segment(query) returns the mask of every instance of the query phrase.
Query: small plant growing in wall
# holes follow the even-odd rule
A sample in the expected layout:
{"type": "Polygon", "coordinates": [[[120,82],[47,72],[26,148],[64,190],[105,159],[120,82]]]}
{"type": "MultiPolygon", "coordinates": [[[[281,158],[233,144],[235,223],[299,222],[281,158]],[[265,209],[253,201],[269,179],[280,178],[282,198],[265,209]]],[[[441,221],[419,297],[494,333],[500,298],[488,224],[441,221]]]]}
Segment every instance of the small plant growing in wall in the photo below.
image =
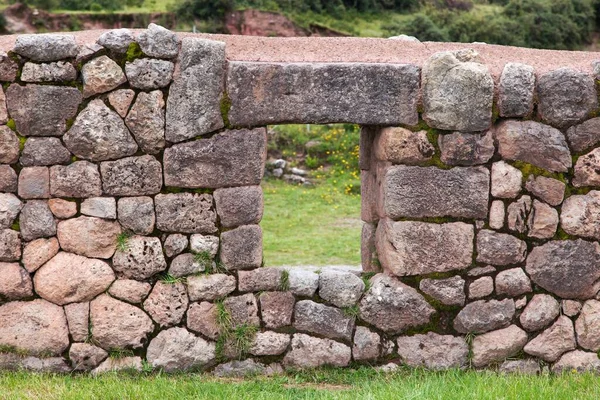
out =
{"type": "Polygon", "coordinates": [[[217,314],[216,316],[217,324],[220,329],[220,334],[216,344],[216,355],[218,360],[223,360],[226,358],[224,353],[226,345],[231,347],[240,359],[246,356],[253,342],[255,336],[258,331],[258,327],[244,323],[235,327],[229,312],[221,300],[216,303],[217,314]]]}
{"type": "Polygon", "coordinates": [[[355,305],[343,308],[342,310],[345,316],[349,317],[354,318],[358,317],[360,313],[360,309],[358,305],[357,304],[355,305]]]}
{"type": "Polygon", "coordinates": [[[194,262],[200,265],[201,266],[203,266],[205,271],[211,270],[212,268],[213,259],[209,252],[205,251],[194,253],[193,254],[194,262]]]}
{"type": "Polygon", "coordinates": [[[290,288],[289,275],[289,271],[283,269],[281,272],[280,282],[278,288],[279,291],[288,291],[290,288]]]}
{"type": "Polygon", "coordinates": [[[172,275],[168,273],[164,274],[159,277],[160,282],[167,284],[173,284],[180,283],[184,282],[184,278],[180,277],[175,277],[172,275]]]}
{"type": "Polygon", "coordinates": [[[124,252],[128,250],[129,246],[129,241],[131,237],[131,234],[127,232],[121,232],[117,237],[117,250],[121,252],[124,252]]]}

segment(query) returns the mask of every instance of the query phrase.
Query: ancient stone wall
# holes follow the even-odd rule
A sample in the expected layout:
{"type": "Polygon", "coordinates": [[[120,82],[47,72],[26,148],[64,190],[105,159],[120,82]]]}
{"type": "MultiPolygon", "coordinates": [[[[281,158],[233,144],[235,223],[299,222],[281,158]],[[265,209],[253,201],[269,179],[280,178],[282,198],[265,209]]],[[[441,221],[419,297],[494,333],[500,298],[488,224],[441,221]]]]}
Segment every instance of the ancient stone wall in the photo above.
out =
{"type": "Polygon", "coordinates": [[[99,372],[116,369],[211,370],[219,375],[277,373],[284,369],[360,363],[422,366],[435,369],[497,366],[506,371],[538,372],[548,363],[553,371],[600,368],[600,302],[596,300],[600,275],[600,198],[594,187],[600,185],[600,122],[595,76],[565,67],[541,74],[525,64],[506,63],[501,76],[494,77],[474,50],[435,53],[424,65],[385,63],[288,63],[227,60],[226,43],[194,36],[180,37],[154,24],[144,31],[113,30],[102,34],[95,43],[80,43],[72,35],[27,35],[17,37],[13,50],[0,56],[0,178],[0,368],[99,372]],[[277,269],[263,266],[261,221],[263,205],[260,183],[265,168],[267,123],[361,123],[362,218],[365,222],[362,243],[364,274],[346,270],[277,269]]]}

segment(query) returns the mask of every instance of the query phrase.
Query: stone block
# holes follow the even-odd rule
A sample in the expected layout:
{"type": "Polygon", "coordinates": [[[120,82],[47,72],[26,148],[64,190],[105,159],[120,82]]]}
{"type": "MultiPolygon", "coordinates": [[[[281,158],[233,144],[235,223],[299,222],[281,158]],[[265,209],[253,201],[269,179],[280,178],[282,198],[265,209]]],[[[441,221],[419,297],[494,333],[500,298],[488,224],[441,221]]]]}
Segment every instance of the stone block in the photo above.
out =
{"type": "Polygon", "coordinates": [[[500,78],[498,102],[499,114],[503,117],[525,117],[531,114],[533,110],[535,82],[535,77],[534,68],[528,65],[517,63],[507,63],[504,67],[500,78]]]}
{"type": "Polygon", "coordinates": [[[443,279],[432,279],[426,278],[421,280],[419,284],[419,290],[445,305],[464,305],[465,299],[465,281],[459,276],[457,275],[452,277],[443,279]]]}
{"type": "Polygon", "coordinates": [[[426,131],[413,132],[407,129],[399,127],[382,128],[375,138],[373,145],[373,151],[378,160],[389,161],[395,164],[416,164],[431,159],[435,152],[435,147],[429,142],[426,131]]]}
{"type": "Polygon", "coordinates": [[[286,368],[314,368],[327,365],[340,367],[347,366],[351,360],[351,348],[344,344],[328,339],[322,339],[299,333],[295,333],[292,338],[291,348],[284,358],[283,363],[286,368]]]}
{"type": "Polygon", "coordinates": [[[494,154],[495,148],[492,131],[490,130],[482,134],[478,133],[471,134],[469,133],[455,132],[451,134],[443,134],[438,136],[438,142],[441,152],[440,158],[443,163],[454,166],[470,166],[484,164],[488,162],[494,154]]]}
{"type": "Polygon", "coordinates": [[[152,90],[162,88],[168,86],[172,80],[175,67],[173,63],[169,61],[149,58],[138,58],[131,62],[127,62],[125,66],[125,72],[131,86],[138,89],[145,90],[152,90]]]}
{"type": "Polygon", "coordinates": [[[89,339],[89,302],[84,302],[82,303],[72,303],[64,306],[65,313],[69,327],[69,331],[73,341],[78,342],[83,342],[89,339]]]}
{"type": "Polygon", "coordinates": [[[115,198],[111,197],[95,197],[93,198],[89,198],[84,200],[81,204],[80,212],[85,215],[95,217],[106,219],[117,219],[117,207],[115,198]]]}
{"type": "Polygon", "coordinates": [[[81,198],[94,197],[102,195],[102,184],[98,166],[87,161],[78,161],[66,166],[52,166],[50,169],[50,192],[52,196],[74,198],[81,198]]]}
{"type": "Polygon", "coordinates": [[[261,267],[263,261],[262,250],[262,231],[259,225],[246,225],[221,233],[221,249],[220,257],[223,264],[228,270],[236,270],[251,269],[261,267]]]}
{"type": "Polygon", "coordinates": [[[266,292],[259,295],[259,300],[262,320],[266,327],[274,329],[290,326],[292,322],[292,318],[296,301],[293,295],[289,292],[266,292]]]}
{"type": "Polygon", "coordinates": [[[140,197],[130,197],[120,198],[118,201],[118,216],[119,222],[124,229],[141,235],[149,235],[154,231],[156,219],[153,199],[150,197],[142,196],[140,197]]]}
{"type": "Polygon", "coordinates": [[[319,295],[321,298],[337,307],[341,308],[354,306],[360,299],[365,288],[364,282],[357,276],[351,272],[347,272],[331,270],[325,270],[320,274],[319,287],[319,295]]]}
{"type": "Polygon", "coordinates": [[[25,62],[21,75],[21,81],[26,82],[68,82],[75,81],[77,76],[77,72],[75,68],[71,63],[64,61],[38,64],[30,62],[25,62]]]}
{"type": "Polygon", "coordinates": [[[33,166],[49,166],[59,164],[68,164],[71,160],[71,154],[63,145],[59,138],[49,137],[30,137],[25,143],[20,160],[21,165],[26,167],[33,166]]]}
{"type": "Polygon", "coordinates": [[[208,234],[217,232],[216,224],[217,220],[217,216],[213,206],[213,196],[209,194],[175,193],[173,194],[160,194],[155,197],[155,204],[157,228],[166,232],[201,233],[208,234]]]}
{"type": "Polygon", "coordinates": [[[21,237],[26,241],[30,241],[38,238],[51,237],[56,235],[57,231],[57,225],[53,215],[48,206],[47,202],[42,200],[31,200],[26,202],[21,211],[19,219],[21,237]]]}
{"type": "Polygon", "coordinates": [[[257,268],[257,269],[246,271],[238,271],[238,290],[241,292],[248,292],[273,291],[277,290],[281,287],[282,279],[282,271],[274,268],[257,268]]]}
{"type": "Polygon", "coordinates": [[[515,313],[515,305],[513,299],[506,299],[502,300],[480,300],[467,304],[458,314],[454,320],[453,326],[455,330],[461,333],[467,333],[471,332],[478,333],[482,333],[498,329],[507,327],[510,323],[515,313]]]}
{"type": "Polygon", "coordinates": [[[127,239],[125,249],[119,249],[113,258],[113,267],[118,274],[122,277],[130,279],[144,280],[155,274],[163,271],[167,269],[167,264],[162,249],[162,245],[159,239],[155,237],[138,236],[134,236],[127,239]]]}
{"type": "Polygon", "coordinates": [[[58,224],[57,235],[61,248],[65,251],[88,257],[107,259],[112,257],[115,252],[117,245],[117,237],[121,232],[121,228],[117,222],[104,220],[94,217],[81,216],[77,218],[61,221],[58,224]]]}
{"type": "Polygon", "coordinates": [[[124,158],[116,161],[106,161],[101,163],[100,167],[102,178],[102,184],[104,193],[112,196],[132,196],[151,195],[159,193],[162,187],[162,165],[156,158],[150,155],[124,158]]]}
{"type": "Polygon", "coordinates": [[[482,230],[477,233],[477,262],[499,266],[506,265],[517,264],[525,260],[527,252],[527,246],[526,242],[511,235],[488,230],[482,230]]]}
{"type": "Polygon", "coordinates": [[[46,167],[25,167],[19,172],[18,189],[18,196],[24,199],[45,199],[50,197],[51,191],[51,181],[49,169],[46,167]]]}
{"type": "Polygon", "coordinates": [[[0,192],[9,193],[16,193],[18,188],[18,179],[17,174],[11,166],[7,165],[0,165],[0,192]]]}
{"type": "Polygon", "coordinates": [[[17,36],[14,47],[14,52],[22,56],[30,59],[34,61],[44,62],[55,61],[68,58],[72,58],[76,56],[78,51],[78,46],[76,42],[75,36],[62,34],[29,34],[17,36]]]}
{"type": "Polygon", "coordinates": [[[502,361],[513,356],[523,349],[527,341],[527,333],[515,325],[510,325],[509,327],[482,334],[477,336],[473,339],[472,352],[473,353],[472,362],[475,367],[482,367],[492,363],[502,361]]]}
{"type": "Polygon", "coordinates": [[[260,223],[263,213],[263,194],[261,186],[246,186],[248,187],[224,188],[215,190],[214,195],[217,213],[220,219],[221,225],[226,228],[231,228],[243,225],[256,224],[260,223]]]}
{"type": "Polygon", "coordinates": [[[450,335],[441,335],[431,332],[424,334],[418,334],[411,336],[401,336],[397,339],[398,347],[398,354],[404,363],[410,367],[415,368],[419,368],[423,367],[435,370],[441,370],[455,368],[462,368],[467,364],[467,360],[469,353],[469,347],[463,338],[450,335]]]}

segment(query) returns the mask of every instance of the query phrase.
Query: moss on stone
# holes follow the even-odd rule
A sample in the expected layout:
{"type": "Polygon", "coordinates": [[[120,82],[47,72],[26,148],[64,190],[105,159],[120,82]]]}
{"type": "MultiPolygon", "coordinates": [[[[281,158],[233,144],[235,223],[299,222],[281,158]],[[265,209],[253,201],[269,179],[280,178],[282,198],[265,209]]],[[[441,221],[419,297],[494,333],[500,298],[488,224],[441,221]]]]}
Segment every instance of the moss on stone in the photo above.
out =
{"type": "Polygon", "coordinates": [[[129,46],[127,51],[125,55],[125,62],[132,62],[135,60],[144,56],[144,54],[140,46],[137,42],[132,42],[129,46]]]}
{"type": "Polygon", "coordinates": [[[221,99],[220,106],[220,112],[226,128],[231,128],[231,125],[229,119],[229,114],[231,107],[231,100],[229,97],[227,92],[225,91],[221,99]]]}
{"type": "Polygon", "coordinates": [[[14,120],[14,119],[10,118],[6,124],[7,127],[16,132],[16,124],[14,120]]]}
{"type": "Polygon", "coordinates": [[[508,163],[522,172],[524,184],[530,175],[539,176],[543,176],[548,178],[552,178],[560,181],[568,185],[569,181],[567,175],[564,173],[559,173],[551,172],[545,169],[536,166],[532,164],[521,161],[512,161],[508,163]]]}

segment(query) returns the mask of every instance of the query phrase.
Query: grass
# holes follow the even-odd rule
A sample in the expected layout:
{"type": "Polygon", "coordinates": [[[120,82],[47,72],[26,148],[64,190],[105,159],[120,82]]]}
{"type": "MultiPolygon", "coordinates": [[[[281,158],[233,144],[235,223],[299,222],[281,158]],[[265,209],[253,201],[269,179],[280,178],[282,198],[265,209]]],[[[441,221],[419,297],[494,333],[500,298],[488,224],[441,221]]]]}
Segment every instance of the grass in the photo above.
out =
{"type": "Polygon", "coordinates": [[[118,235],[116,239],[117,243],[117,249],[118,251],[123,252],[127,251],[129,247],[129,240],[132,236],[127,232],[123,232],[118,235]]]}
{"type": "Polygon", "coordinates": [[[452,400],[475,399],[479,400],[492,399],[559,399],[572,400],[594,399],[600,397],[600,383],[597,375],[587,374],[567,374],[560,376],[506,376],[488,372],[462,371],[432,372],[402,369],[394,373],[382,374],[366,366],[351,370],[337,370],[325,369],[268,378],[259,377],[245,380],[216,378],[208,375],[194,374],[179,375],[153,374],[122,374],[111,373],[96,377],[81,375],[57,375],[17,372],[0,374],[0,399],[59,399],[63,400],[110,399],[250,399],[256,400],[279,399],[435,399],[452,400]]]}

